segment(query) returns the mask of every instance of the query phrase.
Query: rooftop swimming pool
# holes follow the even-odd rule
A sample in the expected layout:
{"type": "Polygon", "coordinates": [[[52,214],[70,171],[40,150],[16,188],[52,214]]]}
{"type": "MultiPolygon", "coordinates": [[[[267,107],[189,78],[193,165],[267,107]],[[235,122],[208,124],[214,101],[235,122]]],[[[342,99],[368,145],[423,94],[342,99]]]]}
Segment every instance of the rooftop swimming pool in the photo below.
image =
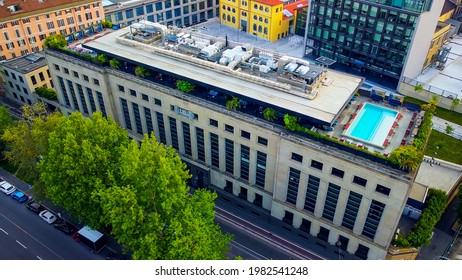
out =
{"type": "Polygon", "coordinates": [[[399,113],[398,111],[368,103],[365,102],[349,126],[343,134],[344,136],[360,142],[382,148],[387,145],[387,138],[392,133],[393,126],[399,113]]]}

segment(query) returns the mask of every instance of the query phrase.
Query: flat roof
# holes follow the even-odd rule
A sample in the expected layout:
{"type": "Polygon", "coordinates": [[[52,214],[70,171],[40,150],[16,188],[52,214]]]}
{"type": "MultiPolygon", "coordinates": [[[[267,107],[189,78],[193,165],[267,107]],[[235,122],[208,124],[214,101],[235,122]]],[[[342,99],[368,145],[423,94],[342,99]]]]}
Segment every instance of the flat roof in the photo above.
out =
{"type": "Polygon", "coordinates": [[[299,94],[290,94],[282,89],[288,85],[254,75],[243,73],[245,71],[232,70],[216,63],[196,58],[190,55],[185,55],[173,50],[167,50],[161,46],[136,42],[124,37],[131,31],[129,26],[87,43],[83,46],[96,51],[111,54],[142,64],[151,66],[160,70],[172,73],[192,80],[196,80],[209,85],[227,90],[248,98],[258,100],[277,107],[286,109],[325,123],[332,123],[362,83],[363,78],[328,70],[326,76],[329,81],[328,85],[319,86],[317,96],[311,100],[299,94]]]}
{"type": "Polygon", "coordinates": [[[94,230],[87,226],[85,226],[79,230],[78,233],[83,236],[90,240],[90,241],[95,242],[103,236],[103,235],[101,232],[94,230]]]}
{"type": "Polygon", "coordinates": [[[32,53],[34,54],[30,54],[13,59],[7,61],[1,64],[4,69],[10,69],[20,73],[25,74],[36,70],[41,68],[45,66],[47,66],[47,62],[43,54],[39,53],[32,53]]]}

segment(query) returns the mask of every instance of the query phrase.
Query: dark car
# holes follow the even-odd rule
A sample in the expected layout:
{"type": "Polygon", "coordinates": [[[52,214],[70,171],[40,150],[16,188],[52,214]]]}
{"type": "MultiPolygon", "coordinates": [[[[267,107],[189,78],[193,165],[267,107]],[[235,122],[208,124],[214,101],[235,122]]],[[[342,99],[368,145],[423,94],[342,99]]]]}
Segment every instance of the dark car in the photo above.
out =
{"type": "Polygon", "coordinates": [[[27,209],[31,210],[32,211],[37,214],[46,209],[43,206],[36,202],[32,200],[26,204],[27,209]]]}
{"type": "Polygon", "coordinates": [[[58,219],[53,225],[55,228],[63,232],[67,235],[70,235],[77,231],[77,227],[63,219],[58,219]]]}

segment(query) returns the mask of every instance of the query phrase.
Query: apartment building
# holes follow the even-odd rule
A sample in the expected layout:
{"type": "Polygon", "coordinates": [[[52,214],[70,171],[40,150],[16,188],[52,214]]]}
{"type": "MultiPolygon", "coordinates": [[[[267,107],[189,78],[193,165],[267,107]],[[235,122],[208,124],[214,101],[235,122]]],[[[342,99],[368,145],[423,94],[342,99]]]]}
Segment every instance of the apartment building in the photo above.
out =
{"type": "Polygon", "coordinates": [[[62,110],[67,114],[77,110],[87,115],[100,110],[127,130],[132,138],[140,140],[143,134],[154,132],[157,140],[174,147],[190,169],[192,186],[210,188],[232,203],[236,201],[248,211],[270,217],[292,232],[318,239],[323,244],[337,244],[342,250],[362,259],[384,259],[410,192],[413,177],[408,173],[390,166],[372,156],[348,149],[321,138],[292,132],[281,125],[282,116],[286,114],[297,117],[300,123],[314,131],[335,124],[347,109],[351,107],[350,102],[364,80],[360,77],[343,74],[310,64],[303,60],[255,49],[250,45],[239,45],[216,38],[198,38],[199,34],[178,32],[155,23],[140,22],[83,44],[85,48],[121,62],[120,69],[94,64],[64,51],[48,49],[46,54],[62,110]],[[175,88],[178,81],[186,81],[196,86],[193,91],[186,93],[175,88]],[[144,77],[135,76],[135,72],[140,66],[150,72],[144,77]],[[265,117],[268,108],[274,110],[273,118],[265,117]]]}
{"type": "Polygon", "coordinates": [[[60,33],[66,36],[74,34],[78,32],[83,32],[97,25],[104,17],[104,13],[101,1],[89,0],[64,0],[60,1],[42,0],[30,0],[26,1],[14,0],[0,0],[0,61],[17,57],[42,50],[43,50],[42,41],[49,35],[60,33]]]}
{"type": "Polygon", "coordinates": [[[203,0],[199,1],[177,0],[152,0],[148,1],[136,0],[131,0],[127,1],[112,1],[113,3],[109,5],[105,5],[104,9],[106,18],[115,24],[121,24],[121,26],[126,26],[131,24],[140,20],[147,20],[151,22],[157,22],[169,26],[175,26],[179,27],[188,26],[213,18],[217,17],[219,13],[219,0],[203,0]]]}
{"type": "Polygon", "coordinates": [[[427,54],[433,39],[433,32],[428,32],[436,29],[444,1],[421,0],[404,0],[400,1],[384,0],[371,0],[367,1],[359,0],[315,0],[310,2],[306,52],[311,54],[315,57],[323,56],[336,60],[336,67],[352,70],[374,80],[387,83],[391,86],[396,87],[401,77],[414,78],[420,74],[425,67],[427,54]]]}
{"type": "MultiPolygon", "coordinates": [[[[221,23],[268,40],[272,42],[295,33],[296,25],[300,28],[304,29],[306,21],[297,20],[298,16],[303,12],[308,5],[308,0],[255,0],[251,1],[243,0],[224,0],[220,2],[220,21],[221,23]]],[[[302,19],[307,20],[303,16],[302,19]]]]}
{"type": "Polygon", "coordinates": [[[6,61],[2,65],[3,70],[2,77],[4,82],[3,87],[8,98],[13,100],[20,104],[29,105],[36,103],[38,99],[34,92],[39,87],[53,88],[53,83],[48,69],[48,65],[44,55],[40,53],[33,54],[30,54],[6,61]]]}

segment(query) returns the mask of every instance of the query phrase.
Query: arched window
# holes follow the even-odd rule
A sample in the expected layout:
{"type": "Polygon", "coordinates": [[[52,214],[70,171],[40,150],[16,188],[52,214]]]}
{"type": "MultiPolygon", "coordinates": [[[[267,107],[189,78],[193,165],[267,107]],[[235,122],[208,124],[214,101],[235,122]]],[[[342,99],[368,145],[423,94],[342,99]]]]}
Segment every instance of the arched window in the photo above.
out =
{"type": "Polygon", "coordinates": [[[261,11],[263,11],[263,6],[261,4],[259,7],[260,12],[261,11]]]}
{"type": "Polygon", "coordinates": [[[254,22],[253,27],[253,31],[256,31],[257,30],[257,26],[254,22]]]}
{"type": "Polygon", "coordinates": [[[260,24],[258,27],[258,32],[261,33],[262,31],[262,27],[260,24]]]}
{"type": "Polygon", "coordinates": [[[261,23],[263,20],[263,19],[260,15],[259,20],[261,23]]]}
{"type": "Polygon", "coordinates": [[[226,16],[223,12],[222,17],[223,21],[226,21],[226,16]]]}
{"type": "Polygon", "coordinates": [[[234,16],[232,18],[232,23],[236,23],[236,20],[234,16]]]}
{"type": "Polygon", "coordinates": [[[265,12],[269,12],[269,8],[267,6],[265,9],[265,12]]]}
{"type": "Polygon", "coordinates": [[[264,27],[264,34],[267,35],[268,33],[268,28],[266,27],[264,27]]]}
{"type": "Polygon", "coordinates": [[[227,20],[229,23],[230,19],[230,15],[227,15],[227,20]]]}

